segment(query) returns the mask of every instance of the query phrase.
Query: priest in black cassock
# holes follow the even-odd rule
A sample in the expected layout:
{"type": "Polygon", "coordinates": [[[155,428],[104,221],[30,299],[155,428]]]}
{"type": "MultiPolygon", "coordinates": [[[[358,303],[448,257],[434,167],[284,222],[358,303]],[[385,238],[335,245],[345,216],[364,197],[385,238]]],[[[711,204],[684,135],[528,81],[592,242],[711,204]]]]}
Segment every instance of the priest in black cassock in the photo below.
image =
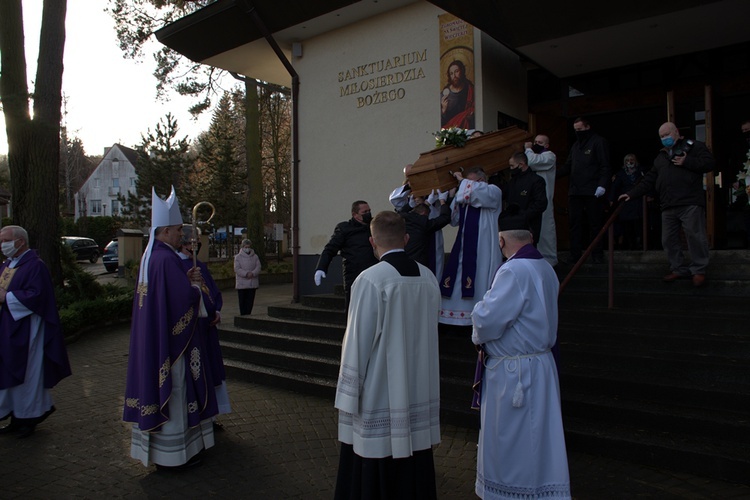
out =
{"type": "Polygon", "coordinates": [[[404,247],[408,240],[403,219],[396,212],[381,212],[371,222],[371,244],[380,262],[362,272],[353,283],[335,402],[339,415],[338,437],[342,444],[335,499],[364,498],[437,498],[432,446],[440,442],[439,412],[440,408],[438,332],[438,318],[441,300],[437,279],[427,267],[417,263],[405,254],[404,247]]]}

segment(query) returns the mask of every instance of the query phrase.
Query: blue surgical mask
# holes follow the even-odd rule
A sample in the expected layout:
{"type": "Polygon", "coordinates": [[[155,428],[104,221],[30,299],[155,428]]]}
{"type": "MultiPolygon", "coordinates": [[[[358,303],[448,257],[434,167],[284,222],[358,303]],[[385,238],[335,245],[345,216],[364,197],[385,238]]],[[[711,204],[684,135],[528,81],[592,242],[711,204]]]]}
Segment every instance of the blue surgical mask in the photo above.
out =
{"type": "Polygon", "coordinates": [[[675,140],[672,136],[668,136],[661,139],[663,146],[670,148],[675,144],[675,140]]]}

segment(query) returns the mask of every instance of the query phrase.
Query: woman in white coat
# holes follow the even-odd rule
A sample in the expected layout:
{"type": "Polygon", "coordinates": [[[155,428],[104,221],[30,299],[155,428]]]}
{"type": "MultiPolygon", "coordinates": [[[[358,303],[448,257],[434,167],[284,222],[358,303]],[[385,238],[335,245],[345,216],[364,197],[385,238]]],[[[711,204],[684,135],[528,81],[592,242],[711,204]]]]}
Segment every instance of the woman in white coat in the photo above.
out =
{"type": "Polygon", "coordinates": [[[248,239],[243,239],[240,250],[234,259],[234,269],[236,277],[236,288],[238,292],[240,315],[250,315],[254,304],[256,291],[259,286],[259,275],[261,270],[261,266],[259,258],[252,248],[252,242],[248,239]]]}

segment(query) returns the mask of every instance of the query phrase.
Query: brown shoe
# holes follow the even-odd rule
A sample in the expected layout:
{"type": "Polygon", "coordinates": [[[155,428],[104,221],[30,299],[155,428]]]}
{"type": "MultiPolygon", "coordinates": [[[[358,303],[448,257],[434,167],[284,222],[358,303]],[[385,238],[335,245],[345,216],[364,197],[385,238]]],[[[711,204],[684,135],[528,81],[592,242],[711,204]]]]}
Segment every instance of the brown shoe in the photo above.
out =
{"type": "Polygon", "coordinates": [[[702,287],[706,285],[706,275],[704,274],[697,274],[692,276],[692,282],[694,287],[702,287]]]}
{"type": "Polygon", "coordinates": [[[666,282],[673,282],[680,279],[687,278],[687,276],[686,276],[673,272],[663,277],[663,281],[666,282]]]}

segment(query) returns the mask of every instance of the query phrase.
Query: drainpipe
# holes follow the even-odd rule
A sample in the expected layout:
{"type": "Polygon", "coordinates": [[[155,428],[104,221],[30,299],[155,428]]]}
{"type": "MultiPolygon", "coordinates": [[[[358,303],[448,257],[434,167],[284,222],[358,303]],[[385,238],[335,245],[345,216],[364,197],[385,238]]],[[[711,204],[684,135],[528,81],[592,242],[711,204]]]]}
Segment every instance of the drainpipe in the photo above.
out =
{"type": "Polygon", "coordinates": [[[267,41],[292,78],[292,172],[292,238],[293,260],[293,302],[299,302],[299,225],[299,205],[298,201],[299,171],[298,110],[299,82],[299,76],[260,17],[251,0],[237,0],[237,4],[250,19],[267,41]]]}

